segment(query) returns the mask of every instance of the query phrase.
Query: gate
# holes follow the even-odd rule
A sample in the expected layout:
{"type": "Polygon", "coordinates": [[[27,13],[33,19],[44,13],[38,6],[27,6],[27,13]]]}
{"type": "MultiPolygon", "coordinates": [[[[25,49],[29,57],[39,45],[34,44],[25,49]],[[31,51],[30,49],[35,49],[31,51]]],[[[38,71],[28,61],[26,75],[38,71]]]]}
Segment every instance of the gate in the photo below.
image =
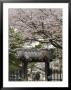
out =
{"type": "MultiPolygon", "coordinates": [[[[61,68],[58,70],[55,69],[53,70],[52,64],[50,69],[50,61],[51,63],[52,59],[50,59],[48,55],[49,55],[46,49],[32,49],[26,50],[28,49],[24,50],[26,49],[22,50],[21,49],[18,53],[18,56],[19,58],[22,62],[22,68],[19,70],[13,71],[15,72],[9,72],[9,80],[12,81],[28,81],[28,76],[31,74],[28,74],[28,63],[45,63],[44,67],[45,65],[45,68],[43,72],[45,73],[45,81],[62,81],[62,68],[61,68]]],[[[33,74],[32,79],[34,75],[34,71],[33,73],[32,76],[33,74]]],[[[32,81],[36,81],[36,80],[32,80],[32,81]]],[[[37,80],[37,81],[41,81],[39,80],[37,80]]]]}

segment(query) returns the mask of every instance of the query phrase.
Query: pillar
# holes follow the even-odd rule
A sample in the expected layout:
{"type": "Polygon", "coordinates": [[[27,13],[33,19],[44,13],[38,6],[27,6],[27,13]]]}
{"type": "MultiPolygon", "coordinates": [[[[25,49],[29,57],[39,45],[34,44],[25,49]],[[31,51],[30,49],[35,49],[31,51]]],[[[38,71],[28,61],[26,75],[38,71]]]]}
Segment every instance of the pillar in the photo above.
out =
{"type": "Polygon", "coordinates": [[[22,64],[22,73],[23,75],[22,76],[24,81],[27,81],[28,80],[27,73],[27,63],[24,59],[24,62],[22,64]]]}
{"type": "Polygon", "coordinates": [[[49,66],[49,62],[47,60],[45,63],[45,80],[49,81],[48,80],[48,76],[50,71],[49,66]]]}

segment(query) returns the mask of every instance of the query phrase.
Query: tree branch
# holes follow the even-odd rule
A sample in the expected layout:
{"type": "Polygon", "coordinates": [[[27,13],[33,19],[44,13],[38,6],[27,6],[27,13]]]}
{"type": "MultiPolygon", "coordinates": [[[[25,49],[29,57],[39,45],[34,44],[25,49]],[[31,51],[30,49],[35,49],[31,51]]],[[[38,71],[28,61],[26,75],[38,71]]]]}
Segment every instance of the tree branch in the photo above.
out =
{"type": "Polygon", "coordinates": [[[42,41],[35,38],[31,39],[26,39],[23,41],[30,41],[28,40],[34,41],[32,40],[37,41],[41,43],[48,43],[46,44],[50,43],[55,47],[61,49],[62,49],[62,46],[60,45],[55,41],[51,39],[48,40],[50,41],[42,41]]]}

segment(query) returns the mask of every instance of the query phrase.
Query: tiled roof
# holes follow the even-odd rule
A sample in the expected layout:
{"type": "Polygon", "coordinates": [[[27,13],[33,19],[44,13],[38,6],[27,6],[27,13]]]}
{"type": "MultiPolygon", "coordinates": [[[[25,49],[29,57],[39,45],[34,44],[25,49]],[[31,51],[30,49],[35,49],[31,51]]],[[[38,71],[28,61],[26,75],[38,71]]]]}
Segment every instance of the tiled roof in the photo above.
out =
{"type": "Polygon", "coordinates": [[[39,59],[43,59],[43,58],[48,56],[48,50],[46,49],[22,49],[18,51],[18,57],[24,57],[26,59],[33,59],[31,58],[39,59]]]}

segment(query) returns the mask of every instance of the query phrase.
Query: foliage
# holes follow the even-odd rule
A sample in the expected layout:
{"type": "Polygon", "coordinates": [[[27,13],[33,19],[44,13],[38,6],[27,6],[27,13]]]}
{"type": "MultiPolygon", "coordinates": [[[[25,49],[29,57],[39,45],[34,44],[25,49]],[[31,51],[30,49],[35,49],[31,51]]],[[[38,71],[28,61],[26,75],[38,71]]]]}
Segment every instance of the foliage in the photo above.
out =
{"type": "Polygon", "coordinates": [[[42,38],[47,40],[46,42],[48,41],[52,44],[57,48],[61,48],[62,50],[62,9],[9,9],[9,14],[10,18],[9,19],[10,25],[12,25],[16,27],[16,28],[21,30],[23,32],[24,36],[25,39],[27,37],[31,39],[32,37],[33,39],[38,37],[38,39],[42,37],[42,38]]]}
{"type": "MultiPolygon", "coordinates": [[[[47,44],[48,42],[52,44],[52,45],[57,48],[53,51],[54,50],[49,51],[50,55],[50,58],[62,60],[62,9],[9,9],[9,25],[12,26],[13,26],[19,30],[17,31],[19,31],[23,34],[23,38],[26,43],[25,37],[26,39],[27,37],[27,39],[32,41],[32,39],[36,41],[39,41],[41,44],[37,45],[36,44],[35,48],[41,48],[41,45],[42,43],[46,43],[47,44]],[[45,41],[39,40],[41,41],[37,40],[40,39],[43,38],[44,40],[45,41]]],[[[11,41],[9,53],[11,52],[11,59],[12,57],[15,62],[16,58],[15,60],[16,55],[16,49],[20,47],[21,47],[22,43],[21,40],[22,42],[22,36],[18,34],[21,34],[19,33],[12,33],[15,32],[11,30],[11,34],[13,37],[10,36],[10,43],[11,41]]]]}
{"type": "Polygon", "coordinates": [[[23,41],[22,34],[19,32],[17,32],[13,29],[15,28],[9,28],[9,66],[10,68],[8,69],[13,70],[11,69],[16,70],[18,68],[20,63],[21,63],[20,60],[17,59],[17,50],[22,47],[23,43],[23,41]]]}
{"type": "Polygon", "coordinates": [[[35,45],[35,48],[41,48],[42,46],[43,45],[39,43],[38,45],[35,45]]]}

